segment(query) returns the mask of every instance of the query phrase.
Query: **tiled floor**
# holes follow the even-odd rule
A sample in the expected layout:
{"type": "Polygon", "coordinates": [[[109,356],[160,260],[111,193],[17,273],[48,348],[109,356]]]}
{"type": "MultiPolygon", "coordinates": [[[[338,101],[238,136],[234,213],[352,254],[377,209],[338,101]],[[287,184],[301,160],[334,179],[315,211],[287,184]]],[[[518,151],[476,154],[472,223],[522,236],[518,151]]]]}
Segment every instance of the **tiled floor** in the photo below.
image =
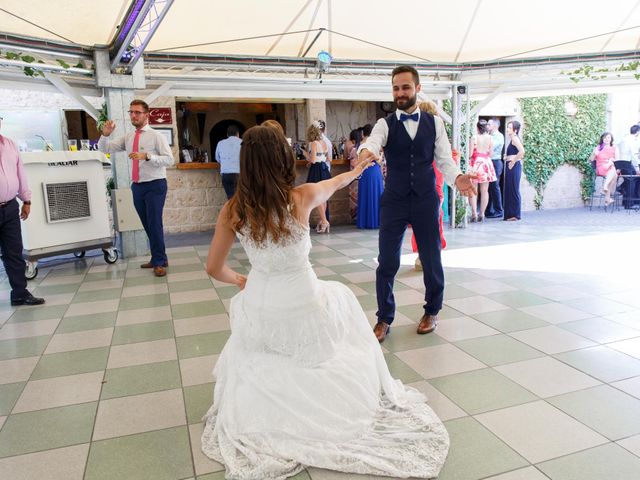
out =
{"type": "MultiPolygon", "coordinates": [[[[451,450],[440,479],[495,480],[637,480],[640,476],[640,374],[639,215],[622,212],[610,215],[595,211],[562,217],[559,213],[533,213],[520,223],[490,222],[447,233],[449,247],[443,254],[448,284],[440,325],[435,334],[416,336],[415,324],[421,313],[421,275],[411,268],[414,257],[407,248],[396,286],[399,314],[383,349],[391,371],[397,377],[425,392],[451,434],[451,450]]],[[[200,454],[201,419],[213,396],[211,371],[229,335],[228,305],[236,289],[211,280],[203,270],[209,236],[173,236],[168,277],[158,278],[139,268],[140,258],[107,266],[100,255],[42,263],[31,289],[47,298],[46,306],[10,308],[6,279],[0,286],[0,478],[16,480],[179,479],[217,480],[224,478],[223,467],[200,454]]],[[[349,284],[373,323],[376,304],[374,278],[377,233],[337,227],[330,235],[313,235],[312,261],[319,277],[349,284]]],[[[311,468],[295,478],[316,480],[365,479],[311,468]]],[[[245,271],[249,265],[240,245],[235,244],[230,261],[235,268],[245,271]]]]}

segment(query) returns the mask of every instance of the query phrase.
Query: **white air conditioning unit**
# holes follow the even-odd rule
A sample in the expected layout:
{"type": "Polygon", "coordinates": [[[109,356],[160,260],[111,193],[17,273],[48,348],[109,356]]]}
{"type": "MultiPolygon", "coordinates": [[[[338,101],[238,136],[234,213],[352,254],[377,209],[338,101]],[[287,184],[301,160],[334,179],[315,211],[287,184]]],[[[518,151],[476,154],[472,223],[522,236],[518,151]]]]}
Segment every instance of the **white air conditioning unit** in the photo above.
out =
{"type": "Polygon", "coordinates": [[[37,259],[72,252],[81,257],[87,249],[102,248],[107,263],[114,263],[118,257],[117,251],[113,248],[105,181],[103,171],[104,153],[93,151],[58,151],[56,152],[30,152],[21,154],[32,195],[31,213],[28,219],[22,223],[22,234],[27,264],[27,278],[34,278],[37,274],[37,259]]]}

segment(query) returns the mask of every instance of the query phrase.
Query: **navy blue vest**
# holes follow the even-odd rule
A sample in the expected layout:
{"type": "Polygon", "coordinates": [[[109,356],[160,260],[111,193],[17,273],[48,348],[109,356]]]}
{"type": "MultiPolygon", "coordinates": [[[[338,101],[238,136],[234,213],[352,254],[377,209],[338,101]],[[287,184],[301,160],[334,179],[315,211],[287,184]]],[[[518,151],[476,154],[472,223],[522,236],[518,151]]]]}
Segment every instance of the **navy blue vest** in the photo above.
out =
{"type": "Polygon", "coordinates": [[[433,164],[436,130],[433,116],[424,112],[420,112],[420,118],[416,136],[412,141],[403,123],[398,120],[394,112],[385,118],[389,131],[384,153],[387,165],[387,174],[385,186],[385,191],[389,191],[402,196],[407,196],[411,192],[420,195],[435,191],[436,187],[433,164]]]}

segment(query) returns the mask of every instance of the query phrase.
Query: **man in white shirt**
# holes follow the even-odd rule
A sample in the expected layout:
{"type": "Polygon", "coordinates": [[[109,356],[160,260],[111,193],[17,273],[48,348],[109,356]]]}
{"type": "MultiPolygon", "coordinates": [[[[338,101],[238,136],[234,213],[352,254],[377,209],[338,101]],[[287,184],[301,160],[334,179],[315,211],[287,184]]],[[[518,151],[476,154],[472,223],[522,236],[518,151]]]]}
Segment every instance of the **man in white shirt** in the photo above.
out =
{"type": "Polygon", "coordinates": [[[235,192],[240,168],[240,152],[242,140],[239,137],[239,130],[237,126],[232,124],[227,129],[227,139],[219,141],[216,147],[215,156],[216,161],[220,164],[220,169],[222,184],[228,199],[232,197],[235,192]]]}
{"type": "Polygon", "coordinates": [[[116,128],[116,124],[111,120],[105,122],[98,144],[99,151],[108,152],[127,151],[132,164],[131,184],[134,205],[149,239],[152,260],[141,265],[141,268],[152,268],[155,276],[164,277],[168,263],[165,247],[162,215],[167,192],[166,167],[174,164],[173,154],[165,137],[148,125],[149,115],[149,106],[143,100],[132,100],[129,109],[130,120],[136,130],[115,139],[108,138],[116,128]]]}
{"type": "Polygon", "coordinates": [[[420,111],[416,103],[417,95],[421,88],[418,72],[412,66],[399,66],[392,71],[392,91],[397,110],[386,118],[378,120],[366,142],[358,148],[359,160],[374,159],[383,146],[387,167],[387,175],[385,189],[380,204],[380,222],[378,267],[376,271],[377,311],[378,322],[373,331],[380,342],[384,341],[395,314],[395,302],[393,292],[393,283],[400,264],[403,237],[408,224],[412,224],[423,269],[425,288],[425,299],[424,312],[417,329],[418,335],[432,332],[437,327],[437,314],[442,308],[444,288],[444,274],[441,261],[441,247],[439,229],[439,216],[440,202],[436,190],[434,164],[440,171],[449,185],[455,185],[464,196],[476,195],[472,174],[462,174],[453,159],[450,145],[443,122],[440,118],[420,111]]]}
{"type": "MultiPolygon", "coordinates": [[[[630,127],[630,133],[621,140],[617,147],[617,152],[616,156],[617,160],[625,161],[629,161],[631,165],[622,163],[616,165],[621,175],[637,175],[640,171],[639,161],[640,149],[640,125],[634,125],[630,127]]],[[[624,181],[621,187],[623,194],[623,204],[626,209],[633,208],[640,200],[640,182],[638,178],[632,177],[624,177],[624,181]]]]}

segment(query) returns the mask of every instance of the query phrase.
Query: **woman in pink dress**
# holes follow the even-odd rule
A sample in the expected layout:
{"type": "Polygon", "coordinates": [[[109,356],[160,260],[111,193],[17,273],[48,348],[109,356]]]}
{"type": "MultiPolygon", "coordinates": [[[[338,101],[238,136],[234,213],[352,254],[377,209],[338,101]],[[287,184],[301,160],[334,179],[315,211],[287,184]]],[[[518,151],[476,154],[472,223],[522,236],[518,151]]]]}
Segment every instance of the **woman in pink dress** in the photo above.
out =
{"type": "Polygon", "coordinates": [[[491,159],[492,149],[492,139],[487,130],[487,124],[486,120],[479,120],[477,124],[477,135],[471,137],[469,151],[472,152],[470,160],[470,171],[477,174],[478,189],[480,196],[480,214],[478,214],[478,201],[477,196],[470,196],[469,201],[472,211],[471,222],[482,222],[483,218],[482,214],[486,209],[489,200],[488,191],[489,183],[496,180],[496,173],[491,159]]]}
{"type": "Polygon", "coordinates": [[[615,192],[618,177],[614,162],[616,158],[616,154],[611,133],[606,132],[601,135],[599,144],[594,149],[589,160],[592,161],[595,159],[596,165],[596,175],[604,177],[603,192],[605,196],[605,205],[608,206],[614,201],[610,196],[615,192]]]}

